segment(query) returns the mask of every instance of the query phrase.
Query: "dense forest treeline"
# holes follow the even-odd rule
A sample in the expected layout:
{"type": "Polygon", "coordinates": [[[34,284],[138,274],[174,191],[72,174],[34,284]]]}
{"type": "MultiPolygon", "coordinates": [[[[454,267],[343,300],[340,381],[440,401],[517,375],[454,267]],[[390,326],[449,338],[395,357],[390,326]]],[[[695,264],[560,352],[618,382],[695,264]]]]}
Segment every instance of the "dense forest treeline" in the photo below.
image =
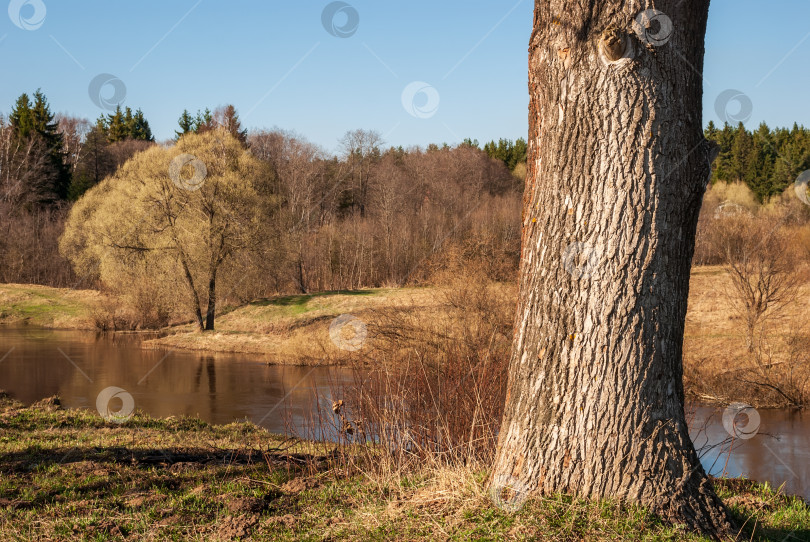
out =
{"type": "Polygon", "coordinates": [[[714,163],[712,182],[743,183],[753,192],[759,203],[766,203],[769,198],[780,194],[795,181],[800,173],[810,168],[810,130],[796,124],[791,129],[783,128],[770,129],[764,122],[753,132],[746,129],[742,123],[735,127],[726,123],[720,130],[711,121],[705,131],[705,137],[719,145],[721,151],[714,163]]]}
{"type": "Polygon", "coordinates": [[[100,116],[93,125],[89,120],[63,115],[54,115],[43,92],[36,90],[32,101],[26,93],[19,97],[7,119],[0,114],[0,201],[28,208],[77,199],[87,189],[111,173],[136,152],[155,142],[149,124],[140,108],[134,112],[128,107],[122,110],[120,106],[111,114],[100,116]]]}
{"type": "MultiPolygon", "coordinates": [[[[307,291],[420,282],[442,264],[450,252],[487,255],[494,275],[505,277],[516,265],[519,248],[520,195],[525,174],[525,140],[490,142],[481,149],[477,142],[467,141],[457,146],[431,145],[426,148],[387,147],[377,132],[360,130],[349,132],[341,139],[337,154],[330,154],[296,134],[279,130],[261,130],[246,132],[233,105],[180,115],[174,142],[156,143],[143,111],[121,108],[94,121],[52,113],[44,95],[38,91],[33,104],[24,94],[7,117],[0,116],[0,227],[5,235],[0,240],[0,281],[64,286],[98,287],[97,277],[77,276],[57,248],[68,211],[87,191],[115,173],[136,154],[156,145],[170,147],[188,133],[202,134],[219,128],[227,131],[269,168],[268,191],[282,200],[282,211],[271,218],[275,231],[268,236],[264,262],[237,262],[254,275],[233,292],[239,299],[282,291],[307,291]],[[24,121],[30,108],[36,122],[24,121]]],[[[128,211],[123,201],[121,213],[128,211]]]]}
{"type": "MultiPolygon", "coordinates": [[[[120,107],[94,121],[53,113],[44,94],[38,90],[32,97],[21,95],[7,117],[0,116],[0,282],[35,283],[56,286],[104,287],[96,273],[78,275],[58,249],[68,211],[88,190],[115,174],[138,153],[157,146],[168,149],[188,135],[224,129],[252,156],[266,166],[261,191],[279,205],[264,218],[262,244],[248,256],[234,255],[221,276],[224,302],[238,302],[282,292],[301,292],[424,283],[443,268],[472,261],[493,280],[511,280],[517,268],[520,250],[521,197],[526,173],[526,139],[492,141],[482,145],[471,138],[454,147],[446,144],[407,148],[387,146],[376,131],[352,130],[340,140],[338,153],[331,154],[294,133],[278,130],[245,130],[233,105],[180,114],[175,140],[157,144],[143,111],[120,107]]],[[[759,205],[779,196],[810,163],[810,135],[804,127],[771,130],[763,124],[753,133],[741,126],[717,128],[710,122],[705,135],[720,146],[712,182],[746,185],[759,205]]],[[[129,285],[146,299],[154,296],[146,284],[129,285]]],[[[699,248],[698,259],[710,263],[714,257],[699,248]]],[[[124,200],[118,212],[135,211],[124,200]]],[[[713,209],[723,203],[714,192],[713,209]]]]}

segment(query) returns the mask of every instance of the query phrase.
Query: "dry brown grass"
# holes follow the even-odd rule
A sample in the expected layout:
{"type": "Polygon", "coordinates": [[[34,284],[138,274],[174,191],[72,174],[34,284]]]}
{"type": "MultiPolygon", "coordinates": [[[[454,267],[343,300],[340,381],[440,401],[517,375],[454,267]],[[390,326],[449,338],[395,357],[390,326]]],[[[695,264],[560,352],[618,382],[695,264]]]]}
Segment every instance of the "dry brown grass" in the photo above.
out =
{"type": "Polygon", "coordinates": [[[340,350],[332,341],[329,334],[329,326],[335,318],[343,314],[350,314],[370,324],[375,312],[381,309],[435,310],[435,291],[428,288],[403,288],[399,289],[360,290],[348,292],[328,292],[317,294],[287,296],[253,302],[225,313],[217,319],[217,330],[213,333],[197,333],[191,325],[175,328],[173,333],[165,337],[145,342],[146,348],[174,348],[207,351],[261,354],[269,363],[298,365],[355,364],[361,358],[357,354],[340,350]]]}

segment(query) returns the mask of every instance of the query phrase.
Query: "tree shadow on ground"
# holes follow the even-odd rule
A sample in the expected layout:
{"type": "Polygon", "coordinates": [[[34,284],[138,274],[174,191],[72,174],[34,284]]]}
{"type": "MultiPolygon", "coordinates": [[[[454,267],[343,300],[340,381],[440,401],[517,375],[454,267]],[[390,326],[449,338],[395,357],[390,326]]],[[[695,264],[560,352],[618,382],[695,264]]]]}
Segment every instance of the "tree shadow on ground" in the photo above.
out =
{"type": "Polygon", "coordinates": [[[336,290],[306,294],[302,294],[276,297],[253,301],[248,305],[255,306],[280,306],[287,307],[304,305],[314,298],[337,295],[354,296],[368,296],[377,293],[373,290],[336,290]]]}
{"type": "MultiPolygon", "coordinates": [[[[34,447],[24,450],[0,455],[0,475],[19,482],[0,491],[0,509],[6,507],[25,510],[49,506],[64,500],[66,489],[71,494],[70,500],[94,499],[112,493],[124,497],[147,493],[156,495],[180,492],[215,479],[220,482],[232,479],[242,479],[254,468],[266,469],[269,465],[293,475],[311,471],[312,467],[328,467],[327,462],[334,456],[311,456],[284,452],[279,450],[263,451],[250,449],[240,450],[216,450],[201,448],[152,448],[135,450],[124,447],[64,448],[44,450],[34,447]],[[34,494],[22,490],[29,485],[36,488],[34,494]],[[43,479],[41,471],[44,467],[48,472],[43,479]],[[61,470],[57,473],[53,472],[53,466],[61,470]],[[36,478],[40,478],[37,484],[33,483],[36,478]]],[[[271,501],[282,494],[273,489],[264,499],[271,501]]]]}
{"type": "MultiPolygon", "coordinates": [[[[742,478],[718,478],[712,477],[712,481],[716,488],[733,491],[735,495],[731,500],[725,499],[727,506],[735,501],[739,504],[743,504],[747,510],[758,509],[764,511],[789,505],[797,499],[803,500],[799,497],[785,495],[778,492],[765,495],[761,493],[761,486],[755,481],[742,478]]],[[[728,510],[741,531],[737,538],[741,540],[771,540],[783,542],[810,541],[810,529],[803,528],[795,529],[786,529],[763,528],[760,521],[754,516],[748,513],[741,513],[735,510],[728,510]]]]}
{"type": "Polygon", "coordinates": [[[176,464],[216,465],[230,465],[273,464],[280,467],[292,464],[302,465],[328,462],[334,456],[293,453],[277,449],[264,450],[250,449],[241,450],[196,448],[181,449],[175,448],[155,448],[133,449],[121,447],[67,448],[41,449],[32,447],[24,450],[0,455],[0,474],[18,474],[32,471],[43,466],[62,465],[91,461],[100,464],[107,463],[146,468],[157,466],[170,468],[176,464]]]}
{"type": "Polygon", "coordinates": [[[738,525],[745,525],[735,540],[764,540],[780,542],[810,542],[810,530],[806,529],[799,529],[795,530],[764,528],[758,523],[753,527],[753,519],[732,512],[732,516],[738,525]]]}

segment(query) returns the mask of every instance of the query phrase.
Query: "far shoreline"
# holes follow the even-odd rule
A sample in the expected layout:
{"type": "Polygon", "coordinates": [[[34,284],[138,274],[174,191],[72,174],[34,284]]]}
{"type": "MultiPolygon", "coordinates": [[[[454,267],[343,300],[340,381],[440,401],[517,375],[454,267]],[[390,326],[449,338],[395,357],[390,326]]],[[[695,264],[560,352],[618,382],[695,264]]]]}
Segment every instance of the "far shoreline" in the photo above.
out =
{"type": "MultiPolygon", "coordinates": [[[[367,289],[277,296],[223,309],[216,318],[216,331],[198,332],[192,323],[179,323],[157,330],[116,330],[112,333],[139,339],[141,348],[257,357],[267,365],[357,367],[373,369],[378,360],[391,358],[374,337],[379,326],[385,326],[392,315],[407,314],[411,321],[436,322],[451,326],[456,325],[453,306],[446,296],[454,290],[446,286],[367,289]],[[330,327],[341,315],[348,315],[368,326],[368,337],[360,348],[341,348],[330,333],[330,327]]],[[[741,381],[755,375],[741,330],[741,319],[729,307],[723,292],[728,281],[727,272],[720,266],[701,266],[692,268],[684,344],[684,387],[689,400],[719,406],[741,401],[757,408],[783,408],[793,406],[777,393],[762,386],[742,385],[741,381]]],[[[23,284],[0,284],[0,326],[26,329],[103,332],[93,323],[100,306],[115,306],[115,300],[96,290],[75,290],[23,284]]],[[[498,292],[504,306],[509,305],[518,293],[515,283],[492,283],[486,286],[498,292]]],[[[791,312],[791,318],[802,318],[810,309],[810,288],[809,284],[803,290],[791,312]]],[[[773,331],[778,354],[793,331],[787,326],[773,331]]],[[[505,331],[503,341],[510,340],[505,331]]],[[[484,287],[475,283],[471,288],[484,287]]]]}

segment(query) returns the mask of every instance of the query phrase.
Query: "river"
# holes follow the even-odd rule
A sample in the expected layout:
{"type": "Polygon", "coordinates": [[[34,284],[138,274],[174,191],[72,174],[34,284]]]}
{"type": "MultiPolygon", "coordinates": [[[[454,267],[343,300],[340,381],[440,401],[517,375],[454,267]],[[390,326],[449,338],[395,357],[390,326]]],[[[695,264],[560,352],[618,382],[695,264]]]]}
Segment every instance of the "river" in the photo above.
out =
{"type": "MultiPolygon", "coordinates": [[[[26,404],[58,394],[66,408],[98,409],[98,395],[114,386],[111,411],[116,412],[125,405],[120,393],[130,396],[136,408],[158,417],[189,415],[217,424],[249,420],[276,433],[294,433],[299,436],[314,438],[322,436],[312,431],[320,412],[329,414],[333,391],[353,383],[351,371],[335,368],[269,366],[256,356],[175,351],[145,350],[139,347],[137,337],[117,335],[113,338],[89,332],[7,328],[0,327],[0,388],[26,404]]],[[[705,468],[713,475],[742,476],[784,487],[785,493],[801,495],[810,501],[810,415],[786,410],[761,410],[756,413],[759,419],[752,438],[735,438],[732,454],[728,454],[729,434],[722,422],[723,409],[697,405],[688,409],[692,437],[701,452],[705,468]]]]}

